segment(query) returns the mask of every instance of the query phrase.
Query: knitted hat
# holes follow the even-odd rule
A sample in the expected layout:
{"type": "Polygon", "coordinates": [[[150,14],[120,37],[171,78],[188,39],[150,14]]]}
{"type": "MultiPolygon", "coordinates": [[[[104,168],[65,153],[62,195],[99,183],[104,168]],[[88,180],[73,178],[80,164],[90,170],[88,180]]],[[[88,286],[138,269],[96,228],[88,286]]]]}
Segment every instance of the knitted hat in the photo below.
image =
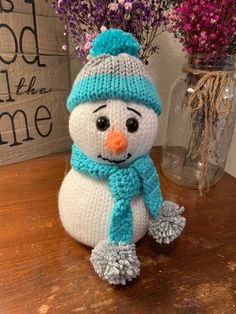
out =
{"type": "Polygon", "coordinates": [[[130,102],[140,103],[154,110],[159,115],[162,109],[160,98],[155,85],[146,71],[145,67],[139,58],[139,51],[141,47],[135,38],[129,33],[116,29],[110,29],[100,34],[93,40],[90,52],[92,59],[83,67],[76,80],[67,101],[67,107],[70,112],[78,105],[85,102],[112,99],[119,99],[130,102]]]}

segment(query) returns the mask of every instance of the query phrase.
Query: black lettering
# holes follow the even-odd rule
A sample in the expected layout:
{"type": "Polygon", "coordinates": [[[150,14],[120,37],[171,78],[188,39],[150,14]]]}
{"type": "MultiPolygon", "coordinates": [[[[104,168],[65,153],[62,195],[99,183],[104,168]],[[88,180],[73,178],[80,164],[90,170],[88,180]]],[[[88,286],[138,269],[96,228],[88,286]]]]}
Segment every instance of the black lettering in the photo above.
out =
{"type": "MultiPolygon", "coordinates": [[[[16,100],[12,98],[11,95],[10,83],[9,79],[8,72],[7,70],[3,70],[1,71],[0,72],[1,73],[5,74],[6,78],[7,87],[8,91],[8,96],[9,98],[5,101],[8,102],[13,102],[16,100]]],[[[1,103],[1,99],[0,101],[1,103]]]]}
{"type": "Polygon", "coordinates": [[[47,107],[43,106],[39,106],[35,114],[35,126],[39,135],[42,137],[48,137],[52,130],[52,127],[51,114],[47,107]],[[47,121],[45,120],[50,120],[49,128],[47,133],[43,134],[40,130],[38,124],[39,121],[47,121]],[[46,111],[47,116],[46,116],[42,118],[41,116],[39,119],[38,115],[42,110],[46,111]]]}
{"type": "Polygon", "coordinates": [[[37,90],[35,90],[34,86],[36,81],[36,77],[34,75],[31,79],[28,89],[26,92],[28,94],[34,95],[37,94],[37,90]]]}
{"type": "Polygon", "coordinates": [[[46,94],[52,91],[52,89],[41,88],[40,90],[40,94],[46,94]]]}
{"type": "Polygon", "coordinates": [[[21,95],[25,93],[24,92],[20,92],[21,89],[25,87],[27,87],[27,85],[25,83],[25,78],[23,78],[25,77],[21,78],[17,86],[15,87],[17,87],[16,92],[17,95],[21,95]]]}
{"type": "Polygon", "coordinates": [[[14,9],[14,5],[12,1],[10,0],[5,0],[5,2],[6,2],[11,6],[8,8],[4,7],[2,3],[4,0],[0,0],[0,13],[5,12],[5,13],[9,13],[13,11],[14,9]]]}
{"type": "MultiPolygon", "coordinates": [[[[20,145],[22,145],[22,142],[18,142],[17,140],[15,124],[15,117],[16,117],[18,113],[22,115],[24,119],[25,123],[26,138],[22,140],[23,142],[28,141],[34,140],[34,138],[30,137],[29,133],[29,129],[28,124],[27,117],[24,111],[22,110],[16,110],[13,114],[7,113],[9,112],[4,112],[0,114],[0,118],[1,120],[4,116],[8,116],[10,120],[11,124],[14,143],[10,145],[10,147],[20,145]]],[[[7,141],[3,141],[1,134],[1,131],[0,133],[0,145],[6,144],[8,143],[7,141]]]]}
{"type": "Polygon", "coordinates": [[[18,45],[16,36],[14,32],[11,28],[11,27],[6,24],[0,24],[0,29],[2,28],[6,28],[8,31],[9,29],[9,31],[13,38],[15,49],[15,53],[12,59],[10,60],[8,60],[4,59],[0,54],[0,61],[1,61],[6,64],[9,64],[14,63],[17,57],[18,49],[18,45]]]}
{"type": "Polygon", "coordinates": [[[20,34],[19,42],[20,50],[23,55],[22,57],[24,61],[28,64],[33,64],[37,62],[37,63],[39,67],[43,67],[47,65],[40,63],[39,48],[38,40],[37,25],[36,18],[35,5],[34,0],[24,0],[25,3],[28,3],[32,5],[33,26],[34,27],[25,26],[22,30],[20,34]],[[35,57],[33,60],[29,60],[25,57],[23,49],[23,38],[26,31],[30,31],[33,35],[35,39],[36,52],[36,56],[35,57]]]}
{"type": "Polygon", "coordinates": [[[50,92],[52,89],[41,88],[38,89],[34,88],[34,86],[36,82],[37,79],[36,76],[33,76],[30,81],[29,86],[26,83],[25,85],[25,81],[26,81],[24,77],[20,79],[19,83],[16,86],[16,94],[19,95],[27,94],[28,95],[45,94],[50,92]]]}
{"type": "Polygon", "coordinates": [[[15,87],[17,87],[16,92],[17,95],[21,95],[25,94],[29,95],[29,94],[33,95],[37,94],[37,90],[36,90],[33,88],[36,81],[36,77],[34,75],[31,79],[30,83],[28,87],[27,86],[25,83],[25,78],[21,78],[17,86],[15,87]],[[24,89],[22,88],[27,88],[23,91],[20,90],[22,89],[24,89]]]}

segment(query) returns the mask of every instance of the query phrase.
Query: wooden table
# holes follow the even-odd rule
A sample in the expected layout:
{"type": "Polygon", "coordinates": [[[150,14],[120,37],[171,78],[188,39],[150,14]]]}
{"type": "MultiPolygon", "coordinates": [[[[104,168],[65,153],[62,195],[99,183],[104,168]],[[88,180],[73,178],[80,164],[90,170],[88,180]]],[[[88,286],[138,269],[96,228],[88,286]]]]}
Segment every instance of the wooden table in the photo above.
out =
{"type": "MultiPolygon", "coordinates": [[[[22,314],[37,313],[41,314],[52,313],[148,313],[187,313],[236,313],[236,180],[227,174],[209,193],[206,197],[201,198],[197,191],[176,186],[160,174],[164,198],[174,201],[186,207],[187,226],[182,236],[170,246],[159,245],[147,236],[137,244],[137,252],[142,264],[140,278],[125,287],[114,287],[101,280],[93,270],[89,261],[90,249],[78,243],[66,234],[59,220],[57,205],[57,195],[62,180],[69,168],[69,154],[58,154],[0,168],[0,219],[1,223],[0,236],[1,245],[0,258],[0,314],[13,313],[22,314]]],[[[159,163],[158,153],[155,148],[152,153],[155,163],[159,163]]]]}

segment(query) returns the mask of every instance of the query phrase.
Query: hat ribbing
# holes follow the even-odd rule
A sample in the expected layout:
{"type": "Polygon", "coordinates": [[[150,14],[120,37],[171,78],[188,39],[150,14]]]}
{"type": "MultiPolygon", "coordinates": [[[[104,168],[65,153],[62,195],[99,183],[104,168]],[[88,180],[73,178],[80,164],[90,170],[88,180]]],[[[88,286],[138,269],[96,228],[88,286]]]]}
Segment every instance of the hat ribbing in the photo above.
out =
{"type": "Polygon", "coordinates": [[[143,104],[152,109],[159,115],[161,112],[161,101],[155,85],[145,70],[144,66],[138,57],[140,46],[133,36],[120,30],[112,29],[101,33],[92,43],[91,55],[94,58],[86,64],[79,74],[73,87],[70,95],[67,101],[67,107],[70,112],[78,105],[84,102],[111,99],[119,99],[143,104]]]}

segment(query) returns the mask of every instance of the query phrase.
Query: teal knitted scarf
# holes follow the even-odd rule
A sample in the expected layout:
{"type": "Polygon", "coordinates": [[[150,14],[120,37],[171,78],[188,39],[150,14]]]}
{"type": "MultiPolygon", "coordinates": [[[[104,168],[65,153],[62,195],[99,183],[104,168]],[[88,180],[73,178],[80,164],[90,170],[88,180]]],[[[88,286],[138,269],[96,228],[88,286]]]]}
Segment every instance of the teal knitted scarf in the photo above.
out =
{"type": "Polygon", "coordinates": [[[108,184],[115,202],[111,215],[109,233],[109,241],[117,244],[121,241],[131,245],[133,238],[133,231],[131,201],[134,197],[142,193],[145,204],[149,210],[151,218],[154,219],[158,216],[158,210],[162,205],[163,201],[160,188],[159,178],[152,160],[148,155],[142,156],[129,165],[122,168],[115,165],[110,165],[100,164],[90,159],[74,144],[72,148],[71,166],[75,170],[100,179],[108,179],[108,184]]]}

